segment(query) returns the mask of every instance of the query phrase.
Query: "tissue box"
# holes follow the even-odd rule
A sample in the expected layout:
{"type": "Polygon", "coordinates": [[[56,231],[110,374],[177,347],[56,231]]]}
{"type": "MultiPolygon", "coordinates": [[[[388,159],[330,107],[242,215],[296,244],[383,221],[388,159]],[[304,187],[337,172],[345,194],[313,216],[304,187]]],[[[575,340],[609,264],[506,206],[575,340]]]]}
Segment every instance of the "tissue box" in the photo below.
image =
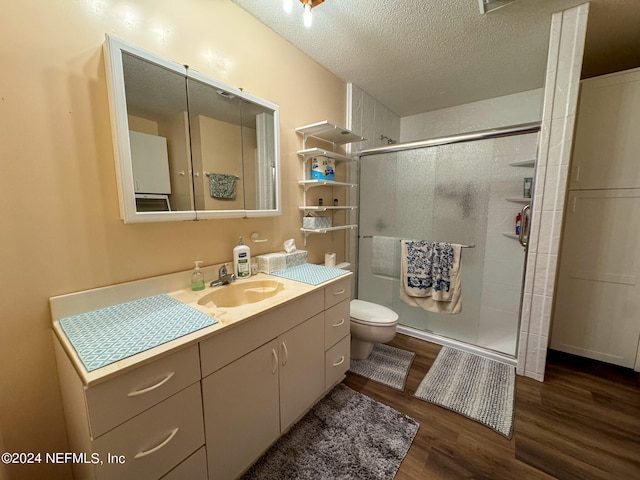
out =
{"type": "Polygon", "coordinates": [[[258,270],[263,273],[270,273],[276,271],[283,270],[287,267],[285,255],[284,253],[270,253],[257,256],[258,270]]]}
{"type": "Polygon", "coordinates": [[[296,252],[286,253],[282,253],[285,257],[286,268],[288,268],[300,265],[307,263],[307,251],[299,250],[294,251],[296,252]]]}
{"type": "Polygon", "coordinates": [[[332,225],[332,221],[331,217],[325,216],[311,216],[307,217],[303,217],[303,228],[315,229],[330,228],[332,225]]]}

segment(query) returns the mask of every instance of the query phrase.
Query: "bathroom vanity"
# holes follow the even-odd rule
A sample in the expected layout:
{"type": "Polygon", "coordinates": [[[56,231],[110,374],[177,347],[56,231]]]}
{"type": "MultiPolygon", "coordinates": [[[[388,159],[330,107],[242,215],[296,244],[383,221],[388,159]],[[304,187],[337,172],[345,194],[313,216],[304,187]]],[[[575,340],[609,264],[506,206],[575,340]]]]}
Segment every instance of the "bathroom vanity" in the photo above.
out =
{"type": "MultiPolygon", "coordinates": [[[[188,285],[189,271],[177,274],[50,298],[57,360],[71,452],[86,454],[86,461],[74,463],[74,476],[79,479],[233,479],[241,474],[328,391],[343,379],[349,367],[350,336],[349,332],[350,272],[317,285],[262,274],[224,286],[206,289],[200,292],[173,289],[177,285],[188,285]],[[89,372],[61,325],[62,319],[162,293],[216,319],[216,323],[89,372]]],[[[106,346],[95,345],[97,351],[106,346]]]]}

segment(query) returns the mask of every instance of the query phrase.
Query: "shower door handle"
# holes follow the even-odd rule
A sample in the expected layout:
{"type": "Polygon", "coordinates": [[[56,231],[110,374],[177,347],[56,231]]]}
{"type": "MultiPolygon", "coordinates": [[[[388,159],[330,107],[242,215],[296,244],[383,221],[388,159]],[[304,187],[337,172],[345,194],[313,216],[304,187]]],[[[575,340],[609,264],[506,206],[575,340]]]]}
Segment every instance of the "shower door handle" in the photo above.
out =
{"type": "Polygon", "coordinates": [[[518,239],[521,245],[526,248],[528,244],[529,238],[530,220],[529,216],[530,204],[523,205],[521,212],[521,226],[518,239]]]}

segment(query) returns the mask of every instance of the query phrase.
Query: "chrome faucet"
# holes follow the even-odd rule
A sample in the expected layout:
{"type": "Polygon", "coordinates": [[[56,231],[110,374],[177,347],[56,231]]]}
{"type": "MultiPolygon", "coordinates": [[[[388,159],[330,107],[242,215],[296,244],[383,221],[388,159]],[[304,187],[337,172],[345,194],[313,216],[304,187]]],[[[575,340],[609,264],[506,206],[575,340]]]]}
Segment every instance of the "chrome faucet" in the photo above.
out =
{"type": "Polygon", "coordinates": [[[210,283],[210,286],[213,287],[224,285],[228,285],[236,280],[235,274],[229,274],[227,270],[228,264],[224,264],[218,271],[218,280],[210,283]]]}

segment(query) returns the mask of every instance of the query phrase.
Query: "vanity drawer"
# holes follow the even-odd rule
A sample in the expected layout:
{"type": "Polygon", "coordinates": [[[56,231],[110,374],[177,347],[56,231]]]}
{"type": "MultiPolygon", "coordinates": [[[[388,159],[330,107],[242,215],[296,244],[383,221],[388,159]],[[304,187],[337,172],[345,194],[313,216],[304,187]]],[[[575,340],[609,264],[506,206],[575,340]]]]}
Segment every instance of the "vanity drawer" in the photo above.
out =
{"type": "Polygon", "coordinates": [[[208,480],[206,453],[205,447],[201,447],[200,449],[167,474],[160,480],[208,480]]]}
{"type": "Polygon", "coordinates": [[[349,334],[325,353],[325,390],[328,390],[337,383],[342,380],[345,374],[350,369],[350,335],[349,334]]]}
{"type": "Polygon", "coordinates": [[[113,479],[122,480],[158,479],[194,452],[204,445],[203,415],[200,386],[198,382],[171,397],[107,433],[93,442],[93,451],[99,453],[101,459],[104,463],[96,468],[96,479],[101,480],[113,479]],[[108,454],[122,456],[124,463],[110,463],[108,454]]]}
{"type": "Polygon", "coordinates": [[[330,308],[325,311],[325,350],[336,344],[342,338],[350,332],[350,300],[346,299],[330,308]]]}
{"type": "Polygon", "coordinates": [[[327,309],[346,299],[350,298],[351,294],[351,277],[350,275],[346,278],[338,281],[332,284],[327,286],[324,290],[325,294],[325,309],[327,309]]]}
{"type": "Polygon", "coordinates": [[[200,380],[200,371],[199,354],[197,344],[137,368],[127,373],[114,378],[104,383],[88,388],[85,393],[92,437],[94,439],[175,393],[200,380]]]}

